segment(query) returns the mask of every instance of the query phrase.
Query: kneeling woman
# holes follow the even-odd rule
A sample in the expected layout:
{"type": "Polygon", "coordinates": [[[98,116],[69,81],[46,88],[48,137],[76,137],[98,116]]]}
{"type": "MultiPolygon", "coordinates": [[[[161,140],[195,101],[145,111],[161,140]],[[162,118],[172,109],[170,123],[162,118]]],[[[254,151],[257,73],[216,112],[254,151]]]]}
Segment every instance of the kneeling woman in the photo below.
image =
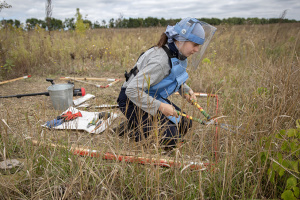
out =
{"type": "MultiPolygon", "coordinates": [[[[200,48],[203,55],[204,49],[207,45],[203,45],[205,40],[205,35],[204,26],[211,26],[194,18],[185,18],[174,26],[168,26],[166,30],[162,35],[156,46],[152,47],[141,55],[134,67],[129,73],[125,73],[126,80],[123,84],[117,101],[120,109],[127,119],[130,126],[137,127],[134,137],[136,141],[146,138],[152,133],[154,122],[159,118],[159,130],[162,135],[161,140],[161,144],[173,146],[186,134],[188,130],[192,125],[192,121],[177,115],[176,110],[181,111],[181,109],[167,99],[171,95],[177,91],[190,102],[196,98],[192,89],[185,83],[188,78],[188,73],[186,72],[187,64],[187,57],[198,53],[200,48]]],[[[199,64],[201,58],[197,55],[199,60],[197,64],[199,64]]]]}

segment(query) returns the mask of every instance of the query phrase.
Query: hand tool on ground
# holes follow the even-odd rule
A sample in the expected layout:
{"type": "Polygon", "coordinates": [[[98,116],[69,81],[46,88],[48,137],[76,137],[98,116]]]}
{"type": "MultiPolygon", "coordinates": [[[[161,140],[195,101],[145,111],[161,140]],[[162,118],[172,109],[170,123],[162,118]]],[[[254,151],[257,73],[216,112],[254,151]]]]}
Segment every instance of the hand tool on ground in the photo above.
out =
{"type": "Polygon", "coordinates": [[[64,121],[65,122],[73,120],[79,117],[83,117],[82,116],[81,112],[74,113],[74,114],[70,111],[67,112],[57,117],[57,119],[63,119],[64,121]]]}
{"type": "Polygon", "coordinates": [[[46,126],[49,128],[55,127],[60,125],[64,122],[67,122],[75,119],[79,117],[83,117],[82,116],[81,112],[75,113],[74,114],[70,111],[67,112],[57,117],[56,119],[49,121],[46,122],[46,126]]]}
{"type": "Polygon", "coordinates": [[[53,119],[55,120],[48,121],[47,120],[46,125],[48,128],[52,128],[60,125],[64,122],[63,119],[53,119]]]}
{"type": "Polygon", "coordinates": [[[30,78],[31,76],[32,75],[28,75],[26,76],[25,76],[13,79],[5,81],[0,82],[0,85],[11,82],[23,79],[30,78]]]}
{"type": "Polygon", "coordinates": [[[93,120],[88,123],[87,128],[91,127],[92,126],[96,125],[96,123],[100,120],[98,116],[94,118],[93,119],[93,120]]]}
{"type": "MultiPolygon", "coordinates": [[[[6,96],[0,96],[0,98],[12,98],[14,97],[19,98],[27,96],[36,96],[41,95],[50,96],[49,92],[42,92],[40,93],[33,93],[25,94],[21,94],[6,96]]],[[[85,90],[84,88],[80,88],[78,89],[74,89],[73,92],[73,96],[84,96],[85,94],[85,90]]],[[[52,86],[54,84],[53,81],[53,79],[47,79],[45,80],[51,82],[52,86]]]]}
{"type": "Polygon", "coordinates": [[[100,113],[99,114],[99,119],[103,119],[104,120],[100,120],[96,125],[92,132],[96,130],[101,126],[102,126],[102,125],[105,121],[106,120],[110,117],[111,114],[107,112],[102,112],[100,113]]]}

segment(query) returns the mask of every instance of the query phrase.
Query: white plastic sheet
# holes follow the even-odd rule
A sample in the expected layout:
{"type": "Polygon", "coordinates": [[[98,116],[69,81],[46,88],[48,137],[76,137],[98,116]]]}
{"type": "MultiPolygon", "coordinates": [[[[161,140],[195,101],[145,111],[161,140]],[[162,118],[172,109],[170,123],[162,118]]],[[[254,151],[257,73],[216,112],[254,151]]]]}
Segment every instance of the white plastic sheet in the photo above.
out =
{"type": "Polygon", "coordinates": [[[86,95],[79,98],[75,100],[73,100],[73,104],[76,106],[77,106],[88,100],[89,100],[95,97],[94,95],[90,94],[86,94],[86,95]]]}
{"type": "MultiPolygon", "coordinates": [[[[101,112],[94,112],[82,111],[77,109],[73,107],[69,107],[67,110],[62,113],[63,114],[69,111],[70,111],[74,114],[80,112],[81,112],[82,116],[83,117],[79,117],[71,121],[62,123],[62,124],[58,126],[52,127],[54,129],[67,129],[82,130],[86,131],[90,133],[98,134],[102,132],[109,127],[109,126],[112,122],[112,121],[118,117],[118,114],[112,112],[106,111],[101,111],[104,112],[110,113],[110,117],[105,120],[102,119],[103,123],[95,130],[95,125],[88,127],[87,127],[90,121],[91,122],[95,117],[99,116],[99,113],[101,112]]],[[[45,122],[45,124],[41,126],[46,127],[47,127],[45,122]]]]}

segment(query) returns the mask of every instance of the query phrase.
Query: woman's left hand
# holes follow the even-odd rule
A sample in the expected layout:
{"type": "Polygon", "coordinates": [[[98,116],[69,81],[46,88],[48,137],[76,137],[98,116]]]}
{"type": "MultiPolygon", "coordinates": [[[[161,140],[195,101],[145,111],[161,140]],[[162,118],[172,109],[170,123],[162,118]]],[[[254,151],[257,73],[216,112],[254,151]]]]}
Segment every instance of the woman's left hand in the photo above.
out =
{"type": "Polygon", "coordinates": [[[193,105],[194,104],[192,103],[197,101],[197,99],[192,89],[190,89],[188,93],[188,94],[185,95],[186,100],[193,105]]]}

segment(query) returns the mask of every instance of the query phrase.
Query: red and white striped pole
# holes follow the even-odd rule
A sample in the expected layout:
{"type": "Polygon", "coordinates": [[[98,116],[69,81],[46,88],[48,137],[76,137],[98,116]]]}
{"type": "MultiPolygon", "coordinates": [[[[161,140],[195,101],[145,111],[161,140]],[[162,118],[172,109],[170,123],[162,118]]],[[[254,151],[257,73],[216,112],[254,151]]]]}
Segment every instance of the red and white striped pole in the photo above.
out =
{"type": "MultiPolygon", "coordinates": [[[[213,164],[208,163],[196,162],[183,162],[165,159],[159,158],[148,158],[139,156],[119,155],[114,154],[109,152],[101,152],[97,150],[93,150],[86,148],[75,147],[71,147],[69,151],[75,155],[101,158],[105,160],[113,160],[121,162],[123,161],[128,163],[147,164],[152,164],[156,166],[167,167],[172,168],[170,167],[184,168],[182,169],[187,168],[195,170],[205,170],[212,166],[213,164]]],[[[31,140],[34,145],[40,145],[38,144],[47,145],[53,147],[58,147],[66,149],[68,149],[66,146],[54,144],[55,143],[50,143],[40,142],[36,140],[31,140]]]]}
{"type": "Polygon", "coordinates": [[[31,77],[31,75],[26,75],[28,76],[25,76],[13,79],[1,82],[0,81],[0,85],[11,82],[23,79],[26,79],[31,77]]]}
{"type": "Polygon", "coordinates": [[[79,78],[67,77],[60,77],[60,80],[84,80],[82,81],[89,80],[104,81],[112,82],[117,80],[121,80],[120,79],[104,78],[88,77],[79,78]]]}
{"type": "MultiPolygon", "coordinates": [[[[204,93],[194,92],[195,96],[204,97],[215,97],[218,95],[214,94],[210,94],[204,93]]],[[[179,95],[179,92],[174,93],[177,95],[179,95]]]]}
{"type": "Polygon", "coordinates": [[[71,80],[87,84],[95,86],[99,88],[106,88],[111,86],[120,81],[121,81],[121,79],[117,79],[103,78],[78,78],[64,77],[59,78],[62,80],[71,80]],[[84,81],[82,80],[93,80],[104,81],[108,81],[113,82],[104,86],[103,85],[99,85],[84,81]]]}
{"type": "Polygon", "coordinates": [[[75,155],[85,156],[96,157],[102,157],[102,159],[109,160],[122,161],[130,163],[147,164],[152,164],[156,166],[169,167],[190,168],[190,169],[199,170],[205,170],[212,164],[208,163],[186,162],[184,163],[177,161],[165,159],[148,158],[139,156],[138,157],[134,156],[122,155],[117,155],[109,152],[103,153],[100,152],[96,150],[93,150],[81,148],[71,148],[72,153],[75,155]]]}

